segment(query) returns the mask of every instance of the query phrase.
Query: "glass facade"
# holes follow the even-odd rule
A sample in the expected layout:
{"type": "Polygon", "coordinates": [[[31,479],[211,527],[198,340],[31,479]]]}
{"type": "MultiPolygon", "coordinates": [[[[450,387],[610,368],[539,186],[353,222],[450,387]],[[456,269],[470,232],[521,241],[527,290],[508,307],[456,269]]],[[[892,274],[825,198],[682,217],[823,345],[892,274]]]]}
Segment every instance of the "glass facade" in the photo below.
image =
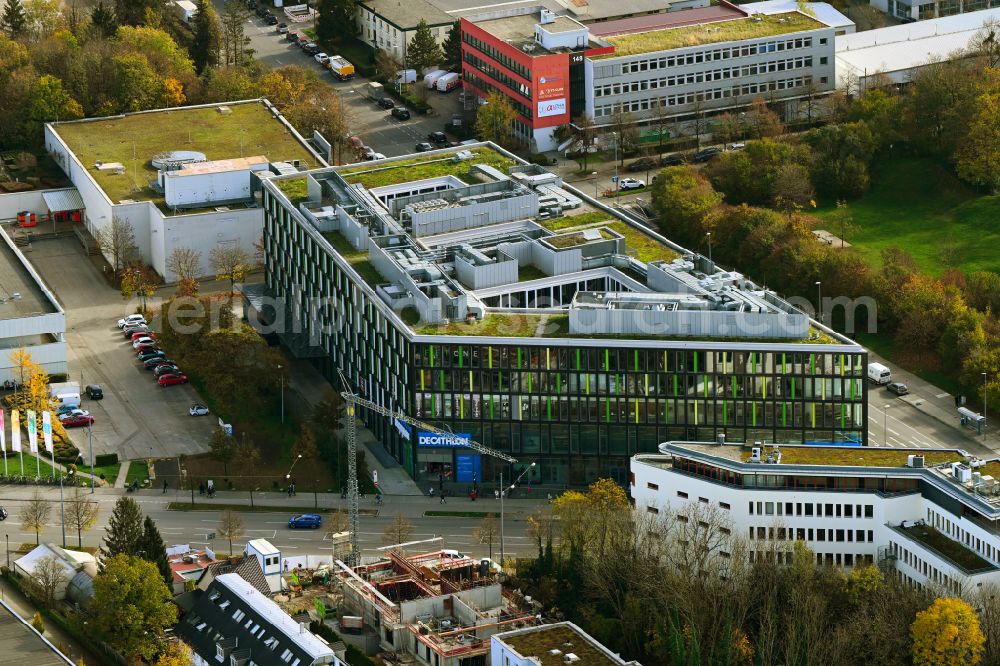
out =
{"type": "MultiPolygon", "coordinates": [[[[838,351],[836,345],[757,344],[680,342],[664,340],[661,345],[615,340],[504,338],[464,342],[461,337],[415,336],[359,285],[322,235],[301,226],[267,193],[264,243],[268,295],[286,299],[287,325],[303,332],[283,336],[294,350],[298,338],[309,337],[310,358],[331,382],[340,367],[362,396],[455,433],[470,433],[475,441],[514,455],[520,461],[512,471],[490,458],[482,457],[478,480],[489,482],[502,471],[519,472],[527,462],[539,463],[529,472],[536,483],[582,485],[606,475],[626,483],[630,455],[656,451],[659,443],[671,440],[713,440],[722,433],[731,441],[760,441],[784,443],[866,441],[866,355],[856,350],[838,351]]],[[[415,478],[435,480],[458,450],[421,449],[393,420],[369,417],[368,425],[382,444],[415,478]]]]}

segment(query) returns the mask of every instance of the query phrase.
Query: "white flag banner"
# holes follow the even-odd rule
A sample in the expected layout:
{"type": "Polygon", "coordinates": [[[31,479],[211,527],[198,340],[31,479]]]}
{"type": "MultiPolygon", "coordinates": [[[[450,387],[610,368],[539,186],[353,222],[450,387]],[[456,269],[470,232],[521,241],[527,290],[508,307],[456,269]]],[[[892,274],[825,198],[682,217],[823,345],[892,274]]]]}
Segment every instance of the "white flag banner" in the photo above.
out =
{"type": "Polygon", "coordinates": [[[5,417],[4,410],[0,407],[0,451],[6,452],[6,444],[5,421],[5,417]]]}
{"type": "Polygon", "coordinates": [[[42,414],[42,424],[45,449],[51,454],[53,450],[52,430],[51,415],[49,411],[44,411],[42,414]]]}
{"type": "Polygon", "coordinates": [[[30,453],[38,454],[37,429],[36,413],[32,410],[27,410],[27,424],[30,453]]]}
{"type": "Polygon", "coordinates": [[[19,418],[19,412],[16,408],[11,411],[11,441],[12,451],[20,453],[22,451],[21,442],[21,438],[19,418]]]}

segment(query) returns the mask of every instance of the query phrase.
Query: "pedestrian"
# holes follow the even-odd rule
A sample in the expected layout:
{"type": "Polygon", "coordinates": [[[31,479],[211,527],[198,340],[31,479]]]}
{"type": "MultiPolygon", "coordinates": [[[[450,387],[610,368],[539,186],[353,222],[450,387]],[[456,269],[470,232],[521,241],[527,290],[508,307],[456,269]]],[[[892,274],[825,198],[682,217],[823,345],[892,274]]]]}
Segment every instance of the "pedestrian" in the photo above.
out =
{"type": "Polygon", "coordinates": [[[291,485],[292,496],[296,496],[297,492],[296,491],[296,486],[293,482],[291,485]]]}
{"type": "MultiPolygon", "coordinates": [[[[429,497],[433,498],[434,494],[434,490],[433,486],[429,488],[429,497]]],[[[442,494],[443,497],[443,491],[441,494],[442,494]]]]}
{"type": "Polygon", "coordinates": [[[442,504],[446,503],[446,499],[445,494],[443,491],[440,495],[440,504],[442,504]]]}
{"type": "Polygon", "coordinates": [[[206,490],[204,482],[200,482],[199,487],[199,495],[205,495],[206,490]]]}
{"type": "Polygon", "coordinates": [[[500,498],[500,492],[497,488],[496,490],[495,488],[494,493],[495,500],[499,500],[500,498]]]}
{"type": "Polygon", "coordinates": [[[164,494],[167,492],[168,484],[167,480],[165,479],[164,478],[163,484],[163,488],[162,493],[164,494]]]}
{"type": "Polygon", "coordinates": [[[292,495],[292,486],[293,485],[289,484],[286,490],[287,494],[287,495],[290,499],[292,495]]]}
{"type": "Polygon", "coordinates": [[[551,493],[548,493],[547,496],[547,500],[550,505],[552,502],[552,497],[551,493]]]}

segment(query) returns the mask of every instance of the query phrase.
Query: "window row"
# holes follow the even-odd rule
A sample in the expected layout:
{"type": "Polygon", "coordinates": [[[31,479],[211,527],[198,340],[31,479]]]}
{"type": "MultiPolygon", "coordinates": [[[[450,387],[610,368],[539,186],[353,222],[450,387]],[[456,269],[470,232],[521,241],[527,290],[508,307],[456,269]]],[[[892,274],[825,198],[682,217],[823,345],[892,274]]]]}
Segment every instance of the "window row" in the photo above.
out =
{"type": "Polygon", "coordinates": [[[531,109],[515,98],[510,97],[503,89],[499,88],[481,77],[476,75],[473,70],[465,69],[463,73],[463,80],[470,85],[487,94],[493,92],[495,92],[505,96],[519,115],[529,120],[533,119],[533,113],[531,109]]]}
{"type": "Polygon", "coordinates": [[[829,503],[752,501],[748,503],[750,515],[781,516],[843,518],[865,518],[870,519],[874,517],[874,508],[873,504],[829,503]]]}
{"type": "Polygon", "coordinates": [[[464,54],[464,61],[468,64],[476,68],[486,75],[499,82],[528,99],[532,98],[532,92],[529,85],[510,76],[507,73],[474,55],[467,50],[464,54]]]}
{"type": "MultiPolygon", "coordinates": [[[[815,552],[816,566],[827,566],[860,567],[873,565],[874,557],[870,554],[831,553],[815,552]]],[[[751,562],[764,561],[788,565],[792,564],[794,559],[794,551],[779,551],[767,550],[765,551],[749,551],[749,558],[751,562]]]]}
{"type": "Polygon", "coordinates": [[[649,111],[655,109],[659,106],[666,107],[683,106],[703,102],[755,95],[773,91],[788,90],[810,86],[812,82],[812,76],[805,76],[786,79],[755,83],[747,83],[727,88],[719,88],[703,91],[645,99],[612,105],[595,106],[594,117],[611,116],[618,110],[633,112],[649,111]]]}
{"type": "Polygon", "coordinates": [[[751,56],[766,53],[794,50],[812,47],[813,39],[809,37],[783,40],[777,40],[764,43],[714,49],[684,54],[632,61],[622,64],[620,73],[625,74],[711,62],[728,61],[734,58],[751,56]]]}
{"type": "Polygon", "coordinates": [[[737,78],[812,67],[813,57],[804,57],[792,58],[764,63],[752,64],[703,72],[694,72],[638,81],[600,85],[594,87],[594,97],[618,95],[676,86],[726,80],[737,78]]]}
{"type": "MultiPolygon", "coordinates": [[[[889,553],[931,582],[944,588],[955,595],[960,595],[962,591],[962,586],[960,582],[901,545],[890,539],[889,546],[889,553]]],[[[925,587],[923,582],[915,581],[911,578],[912,583],[919,587],[925,587]]]]}
{"type": "Polygon", "coordinates": [[[462,35],[462,39],[464,43],[486,55],[505,67],[521,76],[523,79],[531,80],[531,73],[527,67],[518,62],[508,55],[501,52],[493,46],[479,39],[468,32],[463,31],[462,35]]]}
{"type": "Polygon", "coordinates": [[[749,539],[759,541],[767,540],[788,541],[874,543],[874,530],[854,529],[816,528],[770,527],[764,526],[749,526],[748,531],[749,539]]]}
{"type": "Polygon", "coordinates": [[[995,562],[1000,562],[1000,550],[994,544],[982,539],[971,532],[961,527],[946,515],[928,508],[927,513],[927,521],[936,529],[981,555],[995,562]]]}

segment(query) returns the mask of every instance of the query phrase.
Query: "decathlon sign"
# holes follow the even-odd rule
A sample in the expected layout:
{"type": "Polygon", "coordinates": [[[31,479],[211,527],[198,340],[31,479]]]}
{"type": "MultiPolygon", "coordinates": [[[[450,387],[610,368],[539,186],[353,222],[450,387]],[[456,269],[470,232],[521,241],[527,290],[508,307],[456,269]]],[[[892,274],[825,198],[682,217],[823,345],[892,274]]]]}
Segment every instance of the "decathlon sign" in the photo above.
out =
{"type": "Polygon", "coordinates": [[[452,448],[469,446],[471,439],[471,433],[444,433],[418,432],[418,447],[445,447],[452,448]]]}

